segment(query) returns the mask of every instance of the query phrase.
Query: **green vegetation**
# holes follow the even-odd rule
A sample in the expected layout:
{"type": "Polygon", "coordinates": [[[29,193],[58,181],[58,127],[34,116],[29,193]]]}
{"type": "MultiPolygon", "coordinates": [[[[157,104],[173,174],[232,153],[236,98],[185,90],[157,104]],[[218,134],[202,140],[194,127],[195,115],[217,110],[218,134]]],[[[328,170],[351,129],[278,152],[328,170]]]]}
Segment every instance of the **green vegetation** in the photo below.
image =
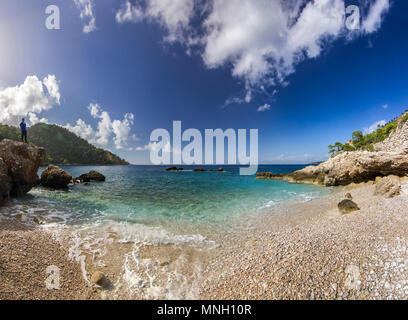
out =
{"type": "Polygon", "coordinates": [[[383,141],[397,128],[399,123],[408,121],[408,111],[406,113],[383,126],[379,126],[375,132],[369,133],[365,135],[360,131],[356,131],[352,133],[352,139],[348,142],[344,144],[337,142],[333,145],[328,146],[330,154],[334,155],[342,151],[354,151],[359,150],[374,151],[374,144],[383,141]]]}
{"type": "MultiPolygon", "coordinates": [[[[40,123],[28,128],[28,141],[40,147],[44,147],[46,151],[46,162],[54,164],[79,164],[83,165],[87,164],[98,165],[125,165],[129,163],[110,152],[96,147],[90,144],[85,140],[64,128],[59,126],[40,123]]],[[[5,138],[20,141],[20,128],[4,125],[0,125],[0,141],[5,138]]]]}

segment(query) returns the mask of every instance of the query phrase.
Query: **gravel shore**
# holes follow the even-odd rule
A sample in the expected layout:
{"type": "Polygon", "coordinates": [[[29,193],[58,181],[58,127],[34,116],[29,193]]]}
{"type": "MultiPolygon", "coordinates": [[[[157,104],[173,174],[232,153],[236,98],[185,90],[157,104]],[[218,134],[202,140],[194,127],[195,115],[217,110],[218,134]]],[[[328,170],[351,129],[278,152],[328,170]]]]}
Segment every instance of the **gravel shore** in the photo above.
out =
{"type": "MultiPolygon", "coordinates": [[[[202,285],[200,298],[207,299],[408,299],[408,293],[408,196],[404,190],[402,195],[392,199],[387,199],[373,195],[375,186],[371,183],[338,188],[330,195],[306,203],[289,205],[249,222],[236,238],[223,245],[209,263],[204,273],[208,275],[202,285]],[[346,192],[350,192],[361,210],[343,216],[338,212],[337,203],[343,199],[346,192]]],[[[402,187],[406,191],[406,183],[402,187]]]]}
{"type": "Polygon", "coordinates": [[[67,251],[56,242],[48,232],[34,229],[22,223],[15,219],[0,217],[0,300],[45,300],[68,299],[94,299],[98,297],[97,290],[88,285],[82,277],[79,265],[69,260],[67,251]],[[57,274],[54,272],[59,272],[59,289],[56,289],[58,284],[49,277],[57,274]],[[47,290],[47,278],[52,288],[47,290]]]}

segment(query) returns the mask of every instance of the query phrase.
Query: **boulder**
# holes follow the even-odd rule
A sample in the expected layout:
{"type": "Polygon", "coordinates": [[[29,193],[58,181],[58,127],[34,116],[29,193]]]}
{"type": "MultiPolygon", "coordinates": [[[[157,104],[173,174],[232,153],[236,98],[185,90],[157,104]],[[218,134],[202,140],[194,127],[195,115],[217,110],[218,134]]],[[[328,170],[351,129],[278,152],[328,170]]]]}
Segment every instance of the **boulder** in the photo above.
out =
{"type": "Polygon", "coordinates": [[[351,213],[351,212],[360,210],[360,209],[356,203],[351,200],[347,199],[344,200],[343,200],[338,204],[338,208],[340,212],[340,213],[345,214],[351,213]]]}
{"type": "Polygon", "coordinates": [[[400,178],[397,176],[391,175],[382,178],[376,179],[376,182],[374,194],[375,195],[383,196],[387,198],[392,198],[401,194],[401,189],[400,178]]]}
{"type": "Polygon", "coordinates": [[[89,180],[90,179],[92,181],[97,181],[104,182],[106,179],[106,177],[102,174],[96,171],[92,170],[88,173],[89,180]]]}
{"type": "Polygon", "coordinates": [[[201,168],[197,168],[197,169],[192,170],[195,172],[205,172],[205,170],[201,168]]]}
{"type": "Polygon", "coordinates": [[[345,196],[346,199],[352,200],[353,198],[351,194],[352,193],[346,193],[345,196]]]}
{"type": "Polygon", "coordinates": [[[13,197],[24,195],[37,183],[37,173],[39,168],[43,163],[45,159],[45,152],[44,148],[39,148],[32,144],[28,144],[7,139],[3,139],[0,143],[0,203],[4,203],[10,196],[13,197]]]}
{"type": "Polygon", "coordinates": [[[224,171],[223,168],[218,168],[218,172],[223,172],[224,171]]]}
{"type": "Polygon", "coordinates": [[[69,183],[71,182],[72,176],[64,170],[54,165],[49,165],[43,172],[41,175],[41,185],[45,187],[56,189],[66,189],[69,183]]]}
{"type": "Polygon", "coordinates": [[[99,271],[97,271],[93,273],[91,277],[91,283],[95,284],[99,286],[103,287],[107,285],[107,280],[103,273],[99,271]]]}
{"type": "Polygon", "coordinates": [[[106,179],[106,177],[102,174],[96,171],[92,170],[91,171],[78,177],[73,179],[75,181],[80,181],[80,183],[90,182],[93,181],[97,181],[104,182],[106,179]]]}

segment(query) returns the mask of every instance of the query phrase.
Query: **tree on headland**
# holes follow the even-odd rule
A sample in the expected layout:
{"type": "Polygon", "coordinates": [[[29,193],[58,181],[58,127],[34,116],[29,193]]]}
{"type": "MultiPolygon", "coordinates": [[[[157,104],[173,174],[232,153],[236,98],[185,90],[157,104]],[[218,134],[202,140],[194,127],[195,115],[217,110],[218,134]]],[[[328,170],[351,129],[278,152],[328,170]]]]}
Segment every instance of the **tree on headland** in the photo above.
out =
{"type": "Polygon", "coordinates": [[[342,151],[354,151],[359,150],[374,151],[374,144],[383,141],[398,127],[399,123],[408,121],[408,112],[382,126],[380,124],[375,131],[368,133],[364,135],[362,131],[354,131],[352,134],[352,140],[344,144],[337,142],[333,145],[328,145],[329,151],[333,156],[342,151]]]}

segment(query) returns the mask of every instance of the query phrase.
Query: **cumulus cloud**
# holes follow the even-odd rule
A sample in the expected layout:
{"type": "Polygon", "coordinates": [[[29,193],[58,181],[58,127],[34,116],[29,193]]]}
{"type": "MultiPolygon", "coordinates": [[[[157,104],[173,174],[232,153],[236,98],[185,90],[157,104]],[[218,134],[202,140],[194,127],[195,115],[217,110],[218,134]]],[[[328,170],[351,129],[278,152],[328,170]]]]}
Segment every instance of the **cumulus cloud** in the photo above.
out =
{"type": "Polygon", "coordinates": [[[96,21],[93,11],[93,1],[91,0],[74,0],[75,4],[79,10],[80,12],[80,18],[86,22],[86,23],[83,28],[83,32],[85,33],[89,33],[96,30],[95,19],[96,21]]]}
{"type": "Polygon", "coordinates": [[[131,134],[131,128],[134,123],[134,115],[131,113],[125,113],[123,120],[112,120],[108,112],[103,110],[98,104],[90,104],[88,107],[89,112],[93,118],[98,119],[97,129],[93,129],[91,125],[86,123],[83,119],[78,119],[74,125],[68,124],[64,126],[64,127],[91,143],[101,147],[107,147],[112,140],[116,149],[120,149],[129,148],[129,142],[137,140],[136,134],[131,134]]]}
{"type": "Polygon", "coordinates": [[[130,0],[127,0],[116,14],[116,21],[120,23],[129,22],[138,22],[143,19],[147,19],[156,21],[166,29],[167,33],[165,40],[169,42],[180,41],[184,41],[184,31],[188,28],[194,12],[194,0],[148,0],[131,3],[130,0]]]}
{"type": "Polygon", "coordinates": [[[384,126],[387,122],[384,120],[380,120],[382,121],[378,121],[374,123],[370,126],[368,128],[364,128],[364,132],[367,134],[371,133],[377,130],[379,126],[384,126]]]}
{"type": "MultiPolygon", "coordinates": [[[[149,0],[137,1],[126,0],[115,17],[119,23],[132,22],[136,23],[144,20],[155,21],[161,24],[167,32],[165,40],[178,41],[185,45],[188,52],[199,52],[207,68],[231,67],[233,76],[244,81],[246,92],[245,97],[236,99],[236,103],[251,102],[254,89],[262,86],[287,85],[287,76],[294,72],[297,64],[306,59],[318,57],[331,41],[347,35],[345,24],[345,0],[339,0],[227,0],[212,0],[205,2],[198,0],[149,0]]],[[[389,7],[389,0],[372,0],[363,2],[362,6],[367,15],[362,17],[362,31],[360,35],[372,33],[378,30],[389,7]]]]}
{"type": "Polygon", "coordinates": [[[270,110],[271,106],[269,104],[265,104],[261,106],[256,110],[259,112],[264,112],[270,110]]]}
{"type": "Polygon", "coordinates": [[[40,119],[38,116],[43,111],[49,110],[55,106],[60,104],[60,97],[59,86],[55,75],[49,75],[41,81],[37,76],[27,76],[24,83],[18,86],[1,89],[0,87],[0,123],[4,124],[17,125],[21,117],[28,117],[31,124],[34,124],[40,122],[48,122],[45,118],[40,119]]]}

